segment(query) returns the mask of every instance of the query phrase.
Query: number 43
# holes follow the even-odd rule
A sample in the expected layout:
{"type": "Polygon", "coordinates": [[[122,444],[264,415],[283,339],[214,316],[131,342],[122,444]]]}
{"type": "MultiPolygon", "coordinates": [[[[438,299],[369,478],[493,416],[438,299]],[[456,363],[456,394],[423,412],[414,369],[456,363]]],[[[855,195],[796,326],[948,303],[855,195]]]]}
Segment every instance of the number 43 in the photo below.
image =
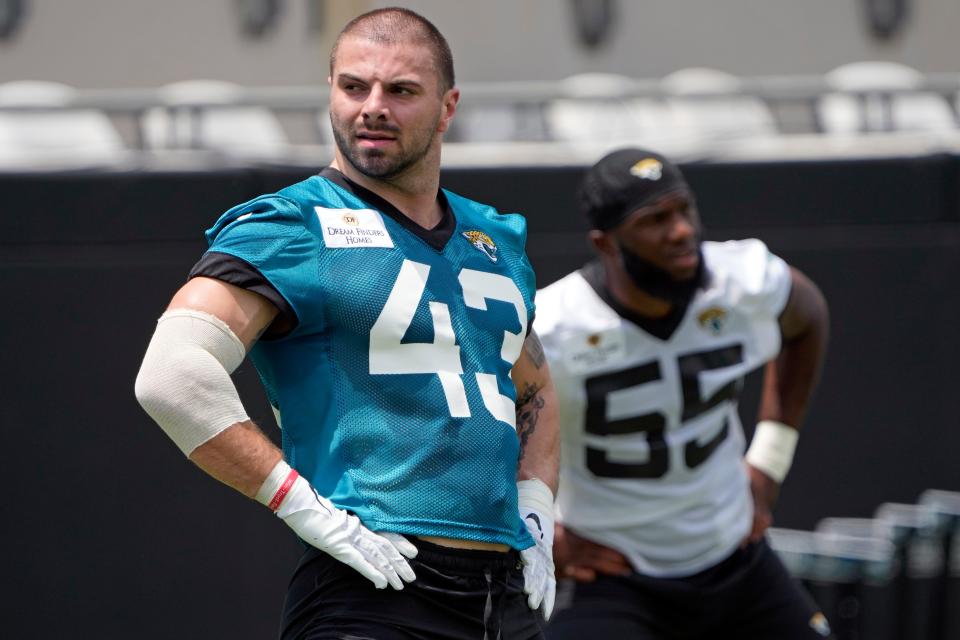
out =
{"type": "MultiPolygon", "coordinates": [[[[427,343],[401,343],[402,339],[413,321],[426,287],[431,266],[405,259],[386,302],[370,331],[369,368],[370,374],[436,374],[439,378],[451,416],[457,418],[471,418],[471,412],[466,395],[460,349],[452,324],[449,305],[438,301],[428,302],[434,331],[434,341],[427,343]]],[[[528,319],[522,294],[511,279],[503,275],[463,268],[458,277],[466,306],[485,311],[488,298],[513,304],[520,320],[520,333],[504,332],[499,356],[512,366],[520,356],[528,319]]],[[[476,371],[475,376],[485,408],[498,420],[505,422],[515,429],[515,405],[513,400],[499,392],[496,374],[476,371]]]]}

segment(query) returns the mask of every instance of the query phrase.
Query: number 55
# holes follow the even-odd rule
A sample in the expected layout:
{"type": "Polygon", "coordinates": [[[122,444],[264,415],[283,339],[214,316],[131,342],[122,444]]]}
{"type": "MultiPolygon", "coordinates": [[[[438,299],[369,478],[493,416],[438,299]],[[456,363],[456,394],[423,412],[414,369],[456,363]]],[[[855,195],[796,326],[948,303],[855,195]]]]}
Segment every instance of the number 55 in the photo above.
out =
{"type": "MultiPolygon", "coordinates": [[[[606,449],[586,447],[586,467],[598,477],[646,479],[660,478],[669,471],[669,449],[665,438],[666,416],[658,411],[607,421],[607,397],[613,392],[662,379],[659,361],[653,361],[628,369],[588,378],[585,382],[587,401],[584,431],[593,435],[610,436],[645,433],[649,450],[649,459],[643,463],[618,463],[608,460],[606,449]]],[[[683,399],[682,422],[686,422],[713,408],[722,402],[736,397],[741,379],[733,380],[719,389],[707,399],[702,399],[699,374],[705,371],[733,366],[743,362],[742,345],[735,345],[683,355],[677,358],[683,399]]],[[[701,446],[694,438],[684,446],[684,460],[687,467],[693,469],[704,463],[729,434],[729,424],[725,418],[722,429],[709,441],[701,446]]]]}

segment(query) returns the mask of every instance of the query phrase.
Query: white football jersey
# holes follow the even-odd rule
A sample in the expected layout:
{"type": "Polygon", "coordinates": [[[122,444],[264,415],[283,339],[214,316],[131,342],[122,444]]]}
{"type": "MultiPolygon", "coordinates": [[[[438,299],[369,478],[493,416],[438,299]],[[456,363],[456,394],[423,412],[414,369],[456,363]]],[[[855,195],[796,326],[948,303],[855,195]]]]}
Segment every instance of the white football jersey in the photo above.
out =
{"type": "Polygon", "coordinates": [[[775,357],[781,347],[778,319],[790,292],[789,267],[759,240],[701,243],[708,278],[705,287],[697,291],[678,326],[666,340],[657,338],[621,316],[603,301],[578,270],[538,292],[535,329],[542,340],[557,390],[561,418],[562,460],[558,505],[563,522],[582,535],[623,552],[639,572],[654,576],[685,576],[709,568],[729,555],[749,532],[752,520],[752,500],[743,459],[744,437],[736,406],[745,375],[775,357]]]}

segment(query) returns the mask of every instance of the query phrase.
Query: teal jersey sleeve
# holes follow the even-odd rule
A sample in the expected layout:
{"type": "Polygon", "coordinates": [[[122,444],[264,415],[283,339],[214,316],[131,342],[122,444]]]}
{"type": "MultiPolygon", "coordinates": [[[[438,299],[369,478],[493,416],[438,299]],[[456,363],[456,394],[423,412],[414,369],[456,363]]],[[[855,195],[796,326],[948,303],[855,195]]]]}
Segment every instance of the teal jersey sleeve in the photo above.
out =
{"type": "Polygon", "coordinates": [[[259,197],[230,209],[205,233],[210,252],[229,254],[253,266],[287,302],[297,317],[298,324],[294,332],[321,330],[323,325],[322,302],[323,298],[318,276],[318,252],[321,244],[314,228],[315,221],[305,214],[298,203],[279,195],[268,195],[259,197]]]}
{"type": "Polygon", "coordinates": [[[531,331],[536,312],[535,300],[536,290],[536,281],[535,272],[526,253],[527,228],[526,220],[521,214],[501,214],[507,217],[516,228],[516,239],[519,265],[518,274],[524,284],[523,290],[525,296],[528,300],[528,333],[531,331]]]}

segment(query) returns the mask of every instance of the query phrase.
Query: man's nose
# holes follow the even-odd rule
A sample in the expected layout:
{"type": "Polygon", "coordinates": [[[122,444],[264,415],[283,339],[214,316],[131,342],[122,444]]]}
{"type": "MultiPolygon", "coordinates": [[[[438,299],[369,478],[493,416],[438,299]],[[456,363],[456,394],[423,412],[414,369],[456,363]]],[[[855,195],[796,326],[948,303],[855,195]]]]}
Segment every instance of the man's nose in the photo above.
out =
{"type": "Polygon", "coordinates": [[[385,120],[387,115],[387,107],[383,88],[379,85],[375,84],[371,88],[364,102],[362,112],[362,116],[365,120],[370,119],[378,119],[385,120]]]}
{"type": "Polygon", "coordinates": [[[673,214],[669,237],[671,241],[678,242],[684,242],[695,236],[697,232],[696,227],[691,219],[686,215],[678,212],[673,214]]]}

